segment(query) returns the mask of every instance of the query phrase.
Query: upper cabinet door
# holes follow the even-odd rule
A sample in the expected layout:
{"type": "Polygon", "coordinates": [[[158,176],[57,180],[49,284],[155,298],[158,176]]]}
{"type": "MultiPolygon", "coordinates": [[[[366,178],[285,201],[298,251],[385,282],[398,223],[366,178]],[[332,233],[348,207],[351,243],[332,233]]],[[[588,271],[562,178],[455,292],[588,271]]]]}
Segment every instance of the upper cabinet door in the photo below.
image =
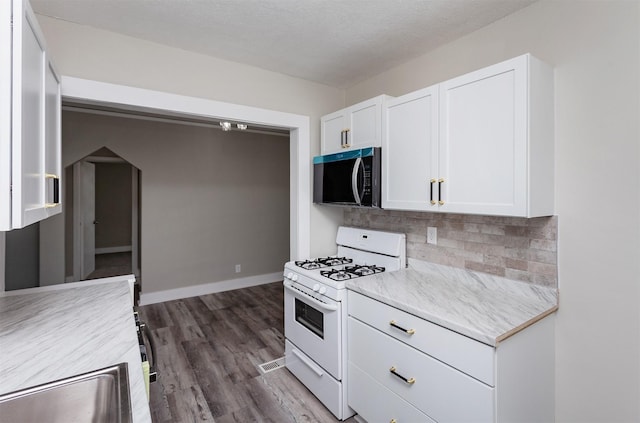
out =
{"type": "Polygon", "coordinates": [[[433,86],[391,100],[387,103],[383,128],[383,196],[382,207],[388,209],[437,211],[436,197],[438,169],[438,86],[433,86]]]}
{"type": "Polygon", "coordinates": [[[3,9],[3,21],[8,10],[13,22],[11,34],[12,43],[4,46],[12,54],[1,59],[10,61],[9,72],[1,74],[3,87],[6,83],[12,87],[10,99],[5,103],[3,98],[3,112],[7,107],[10,115],[11,131],[3,131],[0,141],[2,152],[11,151],[9,165],[2,161],[1,192],[5,201],[0,206],[0,231],[24,227],[61,211],[60,200],[60,174],[61,170],[60,153],[60,81],[47,54],[44,40],[33,12],[27,1],[14,0],[10,9],[3,9]]]}
{"type": "Polygon", "coordinates": [[[442,211],[453,211],[463,213],[502,214],[526,215],[527,197],[527,60],[524,56],[519,58],[480,70],[445,82],[440,85],[440,176],[442,180],[442,211]]]}
{"type": "Polygon", "coordinates": [[[383,95],[362,102],[330,114],[321,117],[321,155],[329,154],[356,149],[381,146],[382,120],[382,108],[388,96],[383,95]]]}
{"type": "Polygon", "coordinates": [[[383,157],[383,208],[529,217],[552,215],[554,211],[554,173],[553,72],[548,66],[527,54],[444,82],[434,87],[422,90],[388,101],[386,110],[383,157]]]}
{"type": "Polygon", "coordinates": [[[552,70],[527,54],[439,84],[440,86],[440,125],[439,180],[442,196],[440,210],[450,212],[531,217],[553,214],[553,156],[553,113],[552,70]],[[529,98],[531,92],[537,92],[538,99],[529,98]]]}
{"type": "Polygon", "coordinates": [[[342,150],[344,142],[344,133],[347,127],[346,117],[348,110],[344,109],[327,115],[321,118],[321,148],[322,154],[328,154],[324,152],[336,152],[342,150]]]}
{"type": "Polygon", "coordinates": [[[381,144],[382,100],[381,96],[376,98],[351,106],[347,116],[349,120],[349,131],[347,135],[347,148],[354,148],[379,147],[381,144]]]}
{"type": "Polygon", "coordinates": [[[45,206],[45,184],[44,147],[45,138],[44,127],[45,97],[44,88],[46,61],[44,41],[40,35],[35,17],[25,2],[20,16],[16,15],[18,9],[14,8],[13,83],[13,134],[12,170],[13,192],[12,224],[14,228],[27,226],[46,217],[45,206]]]}

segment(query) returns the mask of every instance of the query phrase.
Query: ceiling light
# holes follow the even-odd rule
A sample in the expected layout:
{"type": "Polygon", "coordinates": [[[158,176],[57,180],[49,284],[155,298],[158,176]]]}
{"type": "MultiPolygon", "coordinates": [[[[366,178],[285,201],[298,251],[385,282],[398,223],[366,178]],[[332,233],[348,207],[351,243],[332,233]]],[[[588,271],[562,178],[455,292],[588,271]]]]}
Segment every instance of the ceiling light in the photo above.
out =
{"type": "Polygon", "coordinates": [[[241,130],[246,130],[248,126],[246,125],[248,124],[244,124],[238,123],[237,126],[238,129],[241,130]]]}
{"type": "Polygon", "coordinates": [[[223,131],[227,131],[231,130],[231,123],[227,121],[223,121],[225,122],[220,122],[220,126],[221,126],[223,131]]]}

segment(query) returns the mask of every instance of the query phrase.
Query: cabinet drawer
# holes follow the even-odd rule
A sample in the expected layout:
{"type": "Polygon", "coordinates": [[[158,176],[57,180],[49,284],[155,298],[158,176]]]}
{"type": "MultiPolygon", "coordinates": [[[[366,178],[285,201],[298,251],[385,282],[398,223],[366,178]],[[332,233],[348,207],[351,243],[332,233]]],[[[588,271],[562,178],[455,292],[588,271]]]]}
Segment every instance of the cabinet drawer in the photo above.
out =
{"type": "Polygon", "coordinates": [[[348,314],[403,342],[491,386],[495,386],[494,371],[494,364],[495,352],[494,348],[405,312],[349,290],[348,314]],[[401,329],[405,329],[413,333],[408,333],[401,329]]]}
{"type": "Polygon", "coordinates": [[[357,366],[374,379],[438,422],[493,422],[494,412],[494,389],[487,385],[395,339],[349,316],[348,320],[349,348],[349,365],[357,366]],[[402,378],[413,379],[413,383],[408,383],[402,378]],[[390,369],[395,369],[395,375],[390,369]]]}
{"type": "Polygon", "coordinates": [[[348,394],[348,403],[357,413],[369,423],[388,423],[392,421],[399,423],[437,423],[401,398],[377,382],[354,364],[348,363],[348,370],[349,381],[348,394]]]}

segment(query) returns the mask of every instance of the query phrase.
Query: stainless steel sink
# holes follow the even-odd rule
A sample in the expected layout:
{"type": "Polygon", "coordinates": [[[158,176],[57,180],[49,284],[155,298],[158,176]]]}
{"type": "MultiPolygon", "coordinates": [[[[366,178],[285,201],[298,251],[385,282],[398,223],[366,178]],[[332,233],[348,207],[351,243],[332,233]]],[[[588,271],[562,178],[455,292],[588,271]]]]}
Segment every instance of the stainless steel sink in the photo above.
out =
{"type": "Polygon", "coordinates": [[[91,422],[128,423],[132,422],[127,363],[122,363],[110,367],[2,395],[0,395],[0,422],[50,422],[54,423],[91,422]]]}

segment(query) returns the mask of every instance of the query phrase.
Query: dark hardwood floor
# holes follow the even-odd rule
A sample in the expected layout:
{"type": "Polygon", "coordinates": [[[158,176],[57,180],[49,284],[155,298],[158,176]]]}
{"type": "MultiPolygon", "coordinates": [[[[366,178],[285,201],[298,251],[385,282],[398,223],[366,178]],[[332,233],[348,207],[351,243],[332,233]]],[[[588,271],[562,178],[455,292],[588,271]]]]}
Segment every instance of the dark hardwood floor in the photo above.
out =
{"type": "Polygon", "coordinates": [[[220,423],[243,422],[316,422],[321,423],[338,421],[285,367],[263,374],[257,370],[258,365],[284,356],[283,287],[281,282],[270,284],[139,307],[141,319],[147,322],[155,338],[157,351],[158,381],[150,386],[150,404],[153,422],[178,422],[214,421],[220,423]]]}

